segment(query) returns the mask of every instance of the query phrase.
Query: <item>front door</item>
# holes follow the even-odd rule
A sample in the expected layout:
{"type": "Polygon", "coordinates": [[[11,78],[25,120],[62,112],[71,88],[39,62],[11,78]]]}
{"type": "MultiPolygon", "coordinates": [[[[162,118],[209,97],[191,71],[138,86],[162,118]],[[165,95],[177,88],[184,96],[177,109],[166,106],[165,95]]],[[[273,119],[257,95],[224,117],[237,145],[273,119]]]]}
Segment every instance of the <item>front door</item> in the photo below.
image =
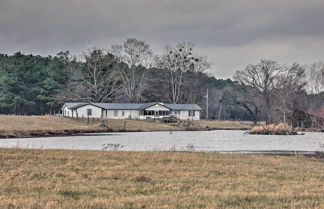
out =
{"type": "Polygon", "coordinates": [[[155,117],[159,117],[159,111],[155,111],[155,117]]]}

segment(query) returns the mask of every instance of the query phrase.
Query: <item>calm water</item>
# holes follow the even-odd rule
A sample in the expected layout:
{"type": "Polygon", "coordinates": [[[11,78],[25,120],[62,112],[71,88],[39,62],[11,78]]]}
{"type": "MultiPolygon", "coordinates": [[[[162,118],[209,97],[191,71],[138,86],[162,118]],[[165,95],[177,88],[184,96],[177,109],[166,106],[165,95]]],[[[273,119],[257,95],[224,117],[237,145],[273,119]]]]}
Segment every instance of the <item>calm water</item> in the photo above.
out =
{"type": "Polygon", "coordinates": [[[0,139],[0,147],[13,148],[13,147],[24,148],[62,149],[97,150],[114,150],[137,151],[213,151],[217,152],[228,151],[279,151],[283,150],[290,151],[324,151],[324,133],[306,133],[305,135],[291,136],[280,136],[250,135],[244,134],[244,131],[238,131],[218,130],[216,131],[171,132],[140,132],[96,134],[79,136],[61,137],[31,138],[9,139],[0,139]]]}

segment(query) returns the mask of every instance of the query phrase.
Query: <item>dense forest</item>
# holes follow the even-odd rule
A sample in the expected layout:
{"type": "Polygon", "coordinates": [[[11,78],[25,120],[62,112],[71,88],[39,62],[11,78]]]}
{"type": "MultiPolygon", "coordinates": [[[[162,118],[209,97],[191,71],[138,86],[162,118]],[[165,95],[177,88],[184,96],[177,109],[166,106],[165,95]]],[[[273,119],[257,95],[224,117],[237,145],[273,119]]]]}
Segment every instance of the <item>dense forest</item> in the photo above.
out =
{"type": "Polygon", "coordinates": [[[218,79],[211,75],[211,67],[206,57],[195,53],[195,46],[191,43],[180,43],[174,46],[170,45],[165,46],[162,53],[158,55],[154,54],[147,42],[134,39],[127,39],[124,43],[111,45],[108,49],[91,48],[80,55],[72,55],[68,52],[61,52],[54,56],[46,56],[25,55],[18,52],[12,55],[0,54],[0,114],[36,115],[53,113],[58,113],[62,104],[67,101],[72,102],[153,102],[178,103],[198,103],[203,109],[203,118],[216,119],[250,120],[255,121],[264,120],[271,122],[277,120],[288,121],[294,109],[317,109],[323,104],[324,70],[324,64],[319,62],[309,66],[304,66],[294,63],[288,66],[282,66],[271,60],[262,60],[258,63],[249,65],[244,69],[238,70],[232,79],[218,79]],[[206,115],[207,105],[208,96],[208,115],[206,115]]]}

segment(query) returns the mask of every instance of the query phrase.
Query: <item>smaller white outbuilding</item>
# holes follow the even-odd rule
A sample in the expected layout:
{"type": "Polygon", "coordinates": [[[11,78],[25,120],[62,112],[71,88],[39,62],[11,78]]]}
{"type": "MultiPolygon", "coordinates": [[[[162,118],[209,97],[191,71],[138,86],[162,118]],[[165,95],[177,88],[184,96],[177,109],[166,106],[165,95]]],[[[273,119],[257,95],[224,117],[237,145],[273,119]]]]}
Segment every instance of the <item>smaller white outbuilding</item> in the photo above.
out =
{"type": "Polygon", "coordinates": [[[161,118],[176,117],[177,119],[184,120],[190,119],[193,120],[199,120],[200,116],[201,108],[196,104],[167,104],[161,103],[155,102],[157,103],[65,103],[61,109],[62,111],[62,115],[66,117],[83,117],[96,118],[119,119],[138,119],[161,118]]]}

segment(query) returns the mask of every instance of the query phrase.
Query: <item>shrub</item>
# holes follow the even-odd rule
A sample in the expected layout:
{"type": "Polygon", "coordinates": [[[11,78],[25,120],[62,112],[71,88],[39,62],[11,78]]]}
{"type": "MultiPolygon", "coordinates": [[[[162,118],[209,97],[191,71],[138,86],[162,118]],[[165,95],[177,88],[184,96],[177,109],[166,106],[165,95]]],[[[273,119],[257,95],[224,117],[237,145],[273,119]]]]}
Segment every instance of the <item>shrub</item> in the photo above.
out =
{"type": "Polygon", "coordinates": [[[287,124],[283,123],[278,123],[280,124],[272,124],[268,125],[260,126],[253,127],[249,133],[252,134],[256,134],[273,135],[297,135],[297,133],[292,127],[287,124]]]}

